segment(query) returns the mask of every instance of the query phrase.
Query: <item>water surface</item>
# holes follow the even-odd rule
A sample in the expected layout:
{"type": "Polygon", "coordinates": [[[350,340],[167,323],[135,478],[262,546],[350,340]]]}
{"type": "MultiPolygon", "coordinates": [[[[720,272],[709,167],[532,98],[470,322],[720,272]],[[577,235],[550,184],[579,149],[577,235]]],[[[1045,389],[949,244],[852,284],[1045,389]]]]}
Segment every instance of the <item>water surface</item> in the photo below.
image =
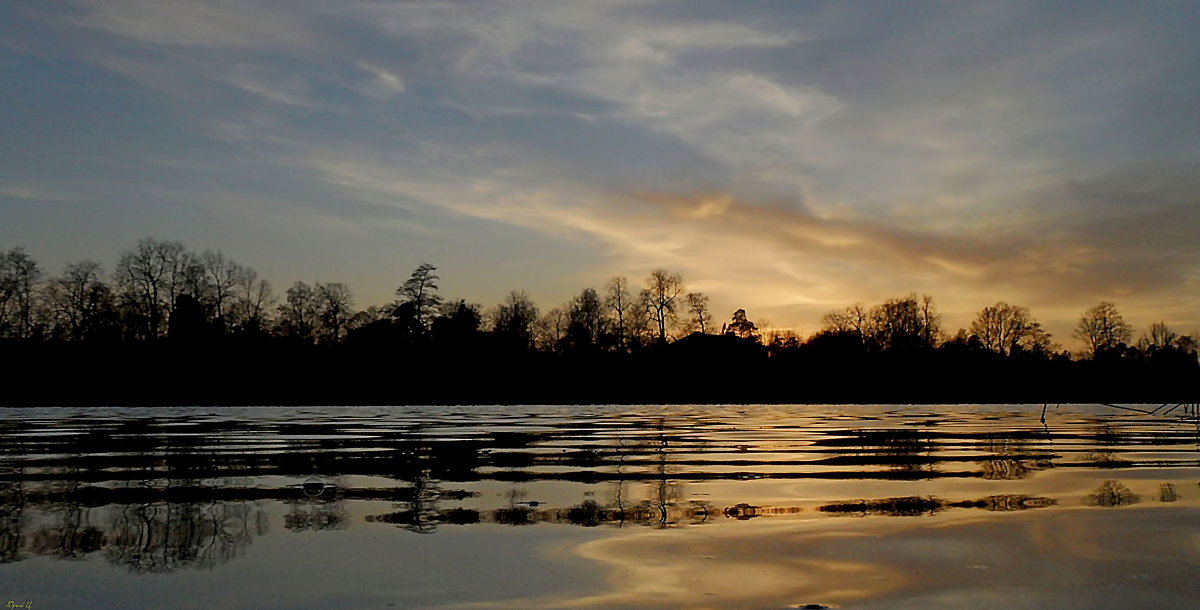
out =
{"type": "Polygon", "coordinates": [[[171,607],[692,606],[924,607],[938,605],[1121,607],[1197,605],[1200,594],[1200,425],[1178,411],[1151,415],[1094,405],[1050,406],[1045,426],[1038,420],[1043,406],[684,406],[55,409],[6,409],[0,432],[0,601],[33,601],[35,607],[171,607]]]}

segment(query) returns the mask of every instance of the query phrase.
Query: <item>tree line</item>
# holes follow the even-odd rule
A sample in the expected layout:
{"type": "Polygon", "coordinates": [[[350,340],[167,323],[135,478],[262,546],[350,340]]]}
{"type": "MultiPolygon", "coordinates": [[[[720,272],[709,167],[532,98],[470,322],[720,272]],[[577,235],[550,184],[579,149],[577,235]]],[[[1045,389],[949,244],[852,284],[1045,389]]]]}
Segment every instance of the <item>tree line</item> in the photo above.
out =
{"type": "MultiPolygon", "coordinates": [[[[599,289],[588,287],[565,303],[542,312],[525,291],[514,290],[492,308],[441,295],[437,267],[425,262],[397,286],[392,302],[356,309],[352,290],[342,282],[296,282],[280,294],[252,268],[237,263],[219,251],[193,252],[179,242],[146,238],[121,251],[110,274],[94,260],[70,263],[56,276],[46,277],[35,260],[18,247],[0,253],[0,353],[14,363],[35,352],[49,359],[76,356],[80,367],[101,348],[131,360],[160,358],[166,349],[181,369],[203,368],[214,360],[261,355],[255,366],[287,371],[345,369],[345,365],[325,366],[346,357],[379,376],[428,371],[432,360],[447,366],[487,368],[502,384],[521,374],[517,367],[576,369],[596,374],[665,376],[683,376],[706,367],[725,375],[758,376],[770,369],[775,376],[798,369],[849,384],[850,371],[906,371],[922,364],[979,370],[1019,365],[1042,376],[1038,388],[1053,386],[1052,374],[1080,375],[1063,363],[1125,363],[1122,375],[1174,379],[1195,377],[1198,337],[1179,333],[1161,321],[1150,325],[1135,343],[1133,330],[1113,303],[1103,302],[1083,312],[1073,334],[1086,348],[1078,355],[1064,350],[1025,307],[1000,302],[982,309],[968,327],[948,334],[931,296],[910,294],[872,306],[857,304],[827,313],[816,332],[806,338],[763,321],[751,321],[743,308],[718,325],[707,294],[688,290],[680,274],[661,269],[651,271],[639,286],[616,276],[599,289]]],[[[721,397],[738,398],[738,384],[727,380],[721,397]]],[[[625,394],[605,388],[597,394],[619,398],[625,394]]],[[[1094,376],[1098,365],[1082,365],[1094,376]]]]}

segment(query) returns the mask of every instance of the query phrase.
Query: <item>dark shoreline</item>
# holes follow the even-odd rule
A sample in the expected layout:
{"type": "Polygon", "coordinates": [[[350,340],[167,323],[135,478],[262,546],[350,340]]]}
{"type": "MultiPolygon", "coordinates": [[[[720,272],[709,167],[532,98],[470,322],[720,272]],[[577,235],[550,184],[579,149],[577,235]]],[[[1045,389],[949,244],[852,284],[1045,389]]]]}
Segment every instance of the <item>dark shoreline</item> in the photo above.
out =
{"type": "Polygon", "coordinates": [[[29,345],[0,352],[0,366],[9,380],[0,406],[216,406],[557,404],[954,404],[1193,403],[1200,401],[1200,365],[1190,362],[1017,359],[933,351],[805,357],[803,353],[772,357],[752,349],[686,351],[674,344],[642,353],[567,357],[537,352],[391,353],[342,346],[224,345],[201,348],[163,343],[142,345],[29,345]]]}

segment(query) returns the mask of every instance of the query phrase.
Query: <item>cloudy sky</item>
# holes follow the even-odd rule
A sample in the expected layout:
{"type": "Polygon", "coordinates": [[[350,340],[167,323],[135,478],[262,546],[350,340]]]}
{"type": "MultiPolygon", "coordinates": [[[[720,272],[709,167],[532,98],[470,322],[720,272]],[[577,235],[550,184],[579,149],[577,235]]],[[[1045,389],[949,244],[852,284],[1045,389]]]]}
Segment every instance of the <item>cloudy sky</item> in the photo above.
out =
{"type": "Polygon", "coordinates": [[[424,260],[439,266],[445,295],[491,305],[518,287],[548,308],[616,274],[638,281],[657,266],[680,272],[691,289],[710,293],[720,320],[735,307],[808,335],[828,309],[916,292],[933,294],[952,332],[984,306],[1003,300],[1029,307],[1065,345],[1080,311],[1102,300],[1113,300],[1139,328],[1161,318],[1182,331],[1200,330],[1200,3],[1002,2],[482,2],[86,0],[67,2],[8,0],[0,15],[0,248],[23,246],[52,274],[71,261],[88,258],[112,265],[118,251],[145,235],[223,251],[284,287],[296,280],[347,281],[361,307],[382,302],[424,260]]]}

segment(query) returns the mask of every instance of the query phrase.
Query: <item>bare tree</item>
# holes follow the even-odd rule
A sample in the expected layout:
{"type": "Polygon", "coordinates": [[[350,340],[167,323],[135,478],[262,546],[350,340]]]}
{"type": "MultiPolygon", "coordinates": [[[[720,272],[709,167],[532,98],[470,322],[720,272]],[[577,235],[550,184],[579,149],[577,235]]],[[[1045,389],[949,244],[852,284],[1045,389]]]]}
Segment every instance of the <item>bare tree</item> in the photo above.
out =
{"type": "Polygon", "coordinates": [[[868,309],[861,303],[857,303],[842,310],[834,310],[824,315],[821,321],[823,331],[840,334],[855,333],[864,338],[871,335],[874,331],[871,327],[871,315],[868,309]]]}
{"type": "Polygon", "coordinates": [[[102,270],[100,264],[90,261],[80,261],[66,266],[62,275],[49,281],[45,290],[45,297],[56,327],[61,330],[55,333],[76,342],[86,338],[94,328],[99,318],[104,314],[111,311],[113,306],[111,289],[102,281],[102,270]]]}
{"type": "Polygon", "coordinates": [[[568,304],[568,337],[575,348],[585,348],[597,345],[604,330],[603,304],[597,292],[591,288],[586,288],[568,304]]]}
{"type": "Polygon", "coordinates": [[[931,347],[936,347],[941,341],[943,334],[940,323],[941,317],[937,311],[933,301],[933,297],[929,295],[922,295],[920,303],[920,313],[922,324],[921,337],[925,345],[931,347]]]}
{"type": "Polygon", "coordinates": [[[27,339],[34,335],[34,288],[41,275],[36,261],[20,248],[15,248],[0,254],[0,337],[27,339]]]}
{"type": "Polygon", "coordinates": [[[684,288],[681,276],[659,269],[652,272],[647,279],[647,287],[644,293],[645,297],[644,302],[649,313],[658,330],[658,340],[664,343],[667,339],[667,331],[675,322],[677,315],[677,298],[683,292],[684,288]]]}
{"type": "Polygon", "coordinates": [[[971,336],[976,337],[985,348],[1003,355],[1010,355],[1022,342],[1034,338],[1035,329],[1040,329],[1040,325],[1035,322],[1027,309],[1023,307],[1009,305],[1003,301],[982,309],[970,326],[971,336]]]}
{"type": "Polygon", "coordinates": [[[514,345],[526,348],[534,347],[535,329],[539,314],[537,308],[524,291],[512,291],[503,303],[498,306],[492,315],[492,322],[493,332],[509,341],[514,345]]]}
{"type": "Polygon", "coordinates": [[[139,321],[136,334],[146,339],[155,339],[161,336],[165,330],[165,322],[177,298],[189,290],[195,291],[200,277],[199,266],[181,243],[144,238],[131,250],[122,251],[113,277],[124,302],[139,321]]]}
{"type": "Polygon", "coordinates": [[[346,328],[353,315],[353,297],[351,291],[345,284],[338,282],[332,282],[324,284],[316,283],[317,317],[320,323],[320,335],[322,342],[335,343],[343,338],[346,328]]]}
{"type": "Polygon", "coordinates": [[[1151,324],[1143,336],[1138,343],[1141,350],[1145,352],[1159,351],[1174,347],[1175,342],[1179,339],[1180,335],[1171,329],[1164,322],[1160,321],[1151,324]]]}
{"type": "Polygon", "coordinates": [[[633,301],[632,295],[628,292],[628,280],[623,277],[613,277],[607,284],[604,304],[611,310],[615,318],[618,340],[620,347],[625,348],[627,341],[627,317],[633,301]]]}
{"type": "Polygon", "coordinates": [[[697,292],[690,292],[685,295],[685,299],[689,316],[688,317],[687,330],[691,332],[698,332],[706,335],[711,328],[712,320],[712,315],[709,306],[710,299],[708,295],[697,292]]]}
{"type": "Polygon", "coordinates": [[[557,350],[567,335],[570,319],[569,313],[565,307],[554,307],[537,321],[535,342],[538,348],[549,352],[557,350]]]}
{"type": "Polygon", "coordinates": [[[627,348],[636,349],[648,346],[654,342],[655,336],[654,322],[648,305],[649,297],[649,291],[642,289],[634,300],[635,305],[630,306],[626,319],[627,348]]]}
{"type": "Polygon", "coordinates": [[[229,315],[233,305],[233,296],[240,280],[245,273],[241,266],[227,258],[219,251],[206,250],[199,258],[199,267],[201,271],[205,288],[205,295],[210,302],[214,320],[223,332],[229,325],[229,315]]]}
{"type": "Polygon", "coordinates": [[[235,295],[234,317],[243,331],[256,332],[269,327],[268,312],[276,301],[271,285],[268,280],[258,278],[257,272],[252,269],[243,267],[237,281],[235,295]]]}
{"type": "Polygon", "coordinates": [[[941,334],[939,319],[931,297],[925,295],[919,300],[914,293],[907,297],[887,300],[882,304],[871,309],[871,327],[874,342],[883,349],[902,349],[922,347],[934,347],[941,334]]]}
{"type": "Polygon", "coordinates": [[[314,287],[298,280],[286,293],[285,301],[280,307],[280,328],[284,334],[293,337],[313,341],[317,327],[320,307],[317,291],[314,287]]]}
{"type": "Polygon", "coordinates": [[[1126,323],[1114,304],[1110,302],[1103,302],[1085,311],[1072,335],[1085,343],[1086,355],[1093,358],[1108,350],[1115,349],[1120,345],[1129,341],[1132,336],[1132,326],[1126,323]]]}

